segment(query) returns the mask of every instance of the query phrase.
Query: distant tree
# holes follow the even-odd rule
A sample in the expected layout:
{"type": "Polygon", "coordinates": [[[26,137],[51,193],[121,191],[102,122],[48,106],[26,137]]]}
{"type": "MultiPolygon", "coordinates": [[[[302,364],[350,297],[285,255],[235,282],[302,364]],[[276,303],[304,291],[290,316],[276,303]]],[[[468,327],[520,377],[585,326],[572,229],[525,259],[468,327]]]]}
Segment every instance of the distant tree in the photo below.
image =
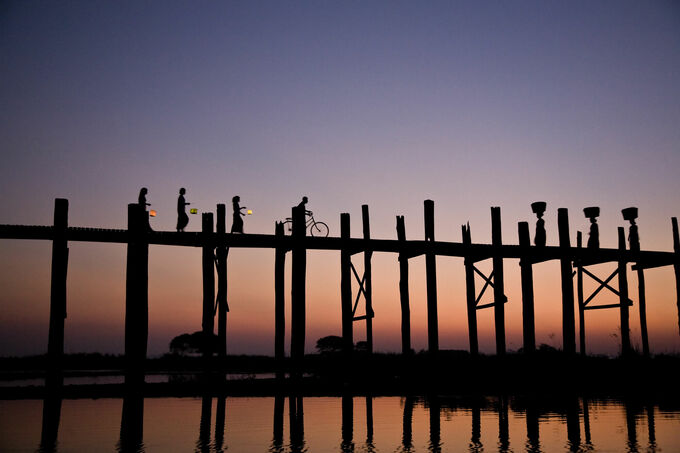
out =
{"type": "Polygon", "coordinates": [[[207,338],[202,331],[198,331],[191,334],[185,333],[175,337],[171,341],[169,345],[170,352],[173,354],[186,355],[201,355],[205,350],[213,352],[217,350],[218,343],[218,339],[216,335],[210,334],[207,338]]]}
{"type": "Polygon", "coordinates": [[[343,348],[343,339],[338,336],[331,335],[318,339],[316,343],[316,347],[317,351],[321,354],[328,354],[341,352],[343,348]]]}
{"type": "Polygon", "coordinates": [[[355,351],[360,352],[368,352],[368,345],[367,341],[360,341],[355,344],[355,351]]]}

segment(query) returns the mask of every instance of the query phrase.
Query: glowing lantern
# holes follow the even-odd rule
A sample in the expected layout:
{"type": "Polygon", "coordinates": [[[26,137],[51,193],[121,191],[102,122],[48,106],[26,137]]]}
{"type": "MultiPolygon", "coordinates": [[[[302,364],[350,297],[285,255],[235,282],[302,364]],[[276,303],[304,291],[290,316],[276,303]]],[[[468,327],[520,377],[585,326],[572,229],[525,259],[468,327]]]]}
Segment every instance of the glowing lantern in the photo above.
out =
{"type": "Polygon", "coordinates": [[[197,214],[198,210],[197,208],[192,208],[191,210],[190,208],[190,213],[193,214],[197,214]]]}
{"type": "Polygon", "coordinates": [[[247,215],[252,215],[253,211],[251,210],[247,210],[247,215]]]}
{"type": "Polygon", "coordinates": [[[149,216],[152,217],[156,217],[157,212],[155,211],[157,210],[150,210],[149,212],[149,216]]]}

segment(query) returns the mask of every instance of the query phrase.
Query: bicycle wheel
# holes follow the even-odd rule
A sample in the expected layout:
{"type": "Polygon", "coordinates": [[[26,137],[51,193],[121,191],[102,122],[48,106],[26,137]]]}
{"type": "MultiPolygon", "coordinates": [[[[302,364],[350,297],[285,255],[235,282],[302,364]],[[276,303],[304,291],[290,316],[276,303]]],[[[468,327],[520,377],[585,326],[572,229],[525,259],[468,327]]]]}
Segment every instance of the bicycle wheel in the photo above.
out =
{"type": "Polygon", "coordinates": [[[292,232],[292,220],[287,219],[283,222],[282,223],[284,227],[284,234],[287,232],[292,232]]]}
{"type": "Polygon", "coordinates": [[[316,222],[310,226],[310,232],[311,236],[320,237],[327,237],[329,233],[329,229],[327,225],[325,223],[321,222],[316,222]]]}

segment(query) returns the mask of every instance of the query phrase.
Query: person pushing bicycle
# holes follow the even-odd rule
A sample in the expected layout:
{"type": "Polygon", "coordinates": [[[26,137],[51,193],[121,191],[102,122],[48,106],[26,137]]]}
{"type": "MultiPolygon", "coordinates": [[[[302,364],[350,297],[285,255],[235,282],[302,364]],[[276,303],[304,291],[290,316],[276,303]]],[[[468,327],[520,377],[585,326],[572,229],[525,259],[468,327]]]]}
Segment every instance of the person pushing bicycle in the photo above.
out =
{"type": "Polygon", "coordinates": [[[313,215],[312,211],[307,210],[305,205],[308,201],[308,197],[307,196],[303,196],[302,200],[298,205],[297,207],[305,210],[305,214],[309,216],[313,215]]]}

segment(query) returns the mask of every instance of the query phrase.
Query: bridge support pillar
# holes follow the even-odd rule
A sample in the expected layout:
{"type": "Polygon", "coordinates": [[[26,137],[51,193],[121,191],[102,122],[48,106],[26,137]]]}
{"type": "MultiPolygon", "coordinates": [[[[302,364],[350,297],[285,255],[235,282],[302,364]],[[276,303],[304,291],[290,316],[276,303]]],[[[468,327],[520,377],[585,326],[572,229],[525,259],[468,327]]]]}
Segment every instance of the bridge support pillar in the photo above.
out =
{"type": "MultiPolygon", "coordinates": [[[[373,338],[372,321],[374,314],[372,307],[372,264],[371,266],[372,251],[364,249],[364,294],[366,305],[366,336],[367,348],[369,353],[373,353],[373,338]]],[[[369,209],[368,205],[362,205],[363,236],[366,241],[366,247],[368,248],[370,241],[370,232],[369,209]]]]}
{"type": "Polygon", "coordinates": [[[275,225],[275,236],[279,239],[275,253],[275,357],[277,364],[277,369],[281,372],[285,354],[285,297],[284,293],[285,289],[285,265],[286,249],[281,245],[280,241],[284,236],[284,224],[278,221],[275,225]]]}
{"type": "MultiPolygon", "coordinates": [[[[631,351],[630,342],[629,313],[628,283],[627,276],[627,262],[621,258],[618,264],[619,297],[620,303],[620,318],[621,340],[621,352],[623,357],[629,356],[631,351]]],[[[626,244],[625,231],[623,227],[618,227],[618,243],[620,252],[626,253],[626,244]]]]}
{"type": "Polygon", "coordinates": [[[68,247],[66,234],[68,226],[68,199],[56,198],[55,202],[53,235],[50,306],[50,318],[48,340],[48,371],[46,383],[48,387],[59,387],[63,381],[63,373],[64,332],[66,313],[66,297],[68,254],[68,247]]]}
{"type": "MultiPolygon", "coordinates": [[[[437,353],[439,349],[438,336],[438,318],[437,295],[436,262],[436,255],[430,248],[425,252],[426,266],[427,307],[428,331],[428,349],[430,353],[437,353]]],[[[435,242],[434,229],[434,204],[433,200],[424,200],[425,242],[435,242]]]]}
{"type": "Polygon", "coordinates": [[[126,274],[126,306],[125,329],[126,384],[133,386],[141,386],[144,381],[144,363],[146,358],[148,335],[148,214],[144,207],[138,204],[128,204],[128,240],[126,274]]]}
{"type": "Polygon", "coordinates": [[[535,324],[534,301],[533,278],[533,264],[531,260],[530,247],[530,238],[528,222],[520,222],[518,225],[519,243],[524,255],[520,260],[521,275],[522,295],[523,339],[523,348],[525,353],[530,353],[534,352],[536,347],[535,340],[535,324]]]}
{"type": "Polygon", "coordinates": [[[227,353],[227,314],[229,310],[227,298],[227,286],[228,282],[227,275],[227,265],[228,249],[224,241],[226,230],[226,206],[223,204],[217,204],[217,210],[216,229],[219,239],[216,249],[217,287],[217,295],[216,300],[218,316],[218,346],[217,353],[220,360],[220,367],[224,367],[227,353]]]}
{"type": "Polygon", "coordinates": [[[205,347],[203,351],[203,358],[207,360],[212,356],[213,349],[214,319],[215,283],[215,254],[214,256],[215,245],[212,239],[214,225],[212,213],[202,213],[202,259],[203,293],[202,330],[205,343],[205,347]]]}
{"type": "MultiPolygon", "coordinates": [[[[478,344],[478,338],[476,298],[474,262],[469,253],[465,258],[464,262],[466,277],[466,290],[467,312],[468,325],[469,345],[470,355],[475,356],[479,355],[478,344]]],[[[463,244],[467,246],[471,246],[471,233],[469,225],[462,225],[462,236],[463,244]]]]}
{"type": "Polygon", "coordinates": [[[304,356],[305,342],[306,292],[306,251],[304,240],[306,232],[305,209],[297,206],[292,209],[293,229],[292,235],[294,240],[292,251],[291,302],[291,356],[294,366],[299,367],[304,356]]]}
{"type": "Polygon", "coordinates": [[[680,237],[678,225],[678,221],[676,217],[672,217],[673,242],[674,246],[675,257],[674,266],[674,270],[676,282],[676,302],[678,314],[678,327],[680,333],[680,237]]]}
{"type": "Polygon", "coordinates": [[[494,276],[494,315],[495,323],[496,351],[497,355],[504,355],[506,351],[505,338],[504,309],[504,305],[507,301],[504,292],[504,283],[503,260],[502,256],[499,252],[502,245],[501,224],[501,214],[500,207],[491,207],[492,233],[492,246],[499,248],[494,251],[494,255],[492,259],[494,276]]]}
{"type": "MultiPolygon", "coordinates": [[[[345,243],[340,253],[341,283],[341,305],[342,327],[343,351],[348,354],[353,350],[353,313],[351,287],[351,252],[345,243]]],[[[350,239],[350,217],[349,213],[343,213],[340,215],[341,233],[341,239],[346,240],[350,239]]]]}
{"type": "MultiPolygon", "coordinates": [[[[402,349],[402,354],[406,355],[412,353],[411,344],[410,313],[409,286],[409,269],[408,254],[402,251],[399,255],[399,272],[400,278],[399,283],[401,310],[401,327],[402,349]]],[[[397,236],[399,241],[404,245],[406,240],[405,233],[405,225],[403,216],[396,216],[396,222],[397,236]]]]}
{"type": "Polygon", "coordinates": [[[565,208],[558,208],[558,222],[559,244],[564,254],[560,260],[561,272],[562,306],[563,328],[563,351],[568,354],[575,354],[575,330],[574,299],[572,269],[572,257],[566,255],[570,248],[570,242],[568,216],[568,210],[565,208]]]}

